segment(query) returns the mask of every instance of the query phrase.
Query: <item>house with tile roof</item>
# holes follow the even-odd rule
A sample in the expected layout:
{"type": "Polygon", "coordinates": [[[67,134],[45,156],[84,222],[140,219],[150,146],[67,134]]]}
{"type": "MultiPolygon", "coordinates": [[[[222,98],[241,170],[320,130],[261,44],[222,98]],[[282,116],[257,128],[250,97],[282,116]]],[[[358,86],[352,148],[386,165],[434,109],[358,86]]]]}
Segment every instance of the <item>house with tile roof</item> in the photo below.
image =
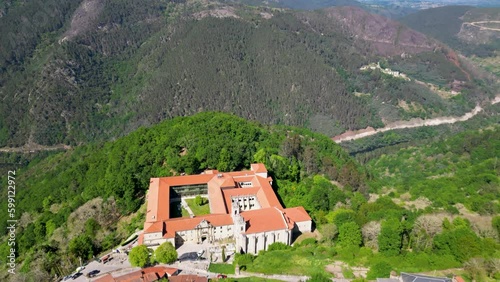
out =
{"type": "Polygon", "coordinates": [[[268,176],[267,170],[264,164],[252,164],[250,170],[234,172],[219,172],[215,170],[206,170],[203,174],[156,178],[152,178],[147,196],[147,208],[143,234],[139,237],[139,242],[154,249],[161,244],[168,241],[177,247],[187,242],[201,243],[206,240],[211,243],[229,239],[234,240],[237,251],[256,254],[261,250],[266,250],[269,245],[275,242],[279,242],[290,245],[294,234],[312,231],[312,220],[303,207],[285,208],[281,205],[272,187],[272,178],[268,176]],[[204,195],[208,197],[209,201],[210,214],[201,216],[172,218],[170,214],[170,208],[171,200],[194,195],[204,195]]]}
{"type": "Polygon", "coordinates": [[[166,278],[170,279],[179,273],[179,269],[175,268],[159,266],[154,267],[150,267],[131,272],[127,274],[115,277],[108,273],[94,280],[94,282],[151,282],[160,280],[166,278]]]}
{"type": "Polygon", "coordinates": [[[174,276],[170,278],[169,277],[169,282],[207,282],[208,280],[208,278],[206,277],[194,275],[177,275],[179,276],[174,276]]]}

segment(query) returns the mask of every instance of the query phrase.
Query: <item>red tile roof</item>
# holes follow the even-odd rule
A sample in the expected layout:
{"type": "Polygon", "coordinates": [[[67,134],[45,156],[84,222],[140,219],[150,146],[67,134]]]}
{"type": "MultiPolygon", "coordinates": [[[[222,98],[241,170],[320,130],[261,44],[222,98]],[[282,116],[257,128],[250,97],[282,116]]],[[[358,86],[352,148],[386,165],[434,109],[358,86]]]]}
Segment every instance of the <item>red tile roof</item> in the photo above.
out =
{"type": "Polygon", "coordinates": [[[195,275],[179,275],[177,276],[173,276],[169,278],[169,282],[207,282],[209,278],[195,275]]]}
{"type": "Polygon", "coordinates": [[[293,222],[291,226],[290,226],[283,214],[279,209],[272,207],[274,208],[266,208],[257,210],[245,211],[240,213],[247,222],[247,228],[245,233],[248,234],[264,232],[268,231],[277,230],[289,229],[293,228],[293,222]]]}
{"type": "Polygon", "coordinates": [[[156,222],[149,225],[145,230],[146,233],[150,233],[161,232],[164,230],[164,222],[160,221],[161,222],[156,222]]]}
{"type": "MultiPolygon", "coordinates": [[[[149,190],[146,197],[148,204],[147,203],[146,219],[146,223],[150,223],[155,222],[159,220],[158,217],[159,201],[164,198],[160,196],[160,178],[151,178],[150,181],[150,185],[149,190]]],[[[170,196],[169,195],[169,189],[167,189],[168,191],[163,191],[163,193],[168,193],[166,196],[170,196]]],[[[169,217],[169,214],[166,214],[167,218],[169,217]]],[[[165,195],[162,194],[162,196],[165,196],[165,195]]],[[[169,199],[169,197],[166,198],[169,199]]]]}
{"type": "MultiPolygon", "coordinates": [[[[261,198],[266,197],[266,199],[260,199],[261,204],[264,207],[276,206],[281,207],[268,180],[256,175],[256,173],[268,172],[263,164],[251,164],[252,171],[245,171],[221,173],[215,170],[207,170],[204,174],[184,176],[178,176],[158,178],[151,178],[149,190],[147,197],[147,202],[146,223],[151,223],[166,220],[170,218],[170,188],[174,186],[204,184],[205,182],[209,187],[209,200],[212,213],[228,213],[228,207],[221,193],[221,188],[232,188],[236,187],[236,182],[244,182],[251,181],[254,187],[261,187],[262,191],[257,196],[261,198]]],[[[150,225],[146,224],[145,229],[149,228],[150,225]]]]}
{"type": "Polygon", "coordinates": [[[179,231],[192,230],[204,219],[214,226],[232,225],[233,221],[229,213],[232,202],[230,197],[255,195],[262,209],[242,212],[243,217],[251,224],[245,233],[254,233],[293,227],[293,221],[306,221],[311,219],[302,207],[284,210],[279,201],[270,183],[271,177],[264,178],[258,173],[268,173],[264,164],[251,164],[251,171],[244,171],[220,173],[216,170],[208,170],[199,175],[181,176],[158,178],[152,178],[150,182],[150,188],[147,198],[148,203],[144,227],[145,233],[159,232],[164,231],[164,238],[175,238],[175,232],[179,231]],[[207,184],[211,215],[201,216],[193,218],[182,218],[170,219],[170,190],[172,186],[203,184],[207,184]],[[251,182],[252,186],[243,188],[238,184],[242,182],[251,182]]]}
{"type": "Polygon", "coordinates": [[[115,281],[112,275],[108,273],[109,274],[105,274],[105,275],[98,278],[93,281],[95,282],[113,282],[115,281]]]}
{"type": "Polygon", "coordinates": [[[170,218],[170,189],[172,186],[193,185],[207,183],[210,179],[214,178],[214,174],[199,174],[201,175],[179,176],[156,178],[151,178],[149,191],[147,197],[147,202],[146,223],[162,221],[170,218]]]}
{"type": "Polygon", "coordinates": [[[210,215],[199,216],[192,218],[181,218],[171,219],[164,222],[165,223],[166,231],[163,238],[175,238],[175,232],[181,231],[192,230],[199,224],[204,220],[209,221],[207,222],[214,226],[219,226],[232,225],[233,223],[231,216],[228,214],[214,214],[210,215]]]}
{"type": "Polygon", "coordinates": [[[308,214],[303,207],[299,206],[301,207],[288,208],[283,210],[286,216],[287,216],[292,220],[295,222],[299,222],[308,221],[312,220],[310,216],[308,214]]]}
{"type": "Polygon", "coordinates": [[[177,273],[178,269],[169,267],[155,266],[157,267],[152,267],[146,268],[132,272],[122,276],[114,277],[109,274],[107,274],[95,280],[97,282],[149,282],[156,281],[164,277],[168,277],[177,273]]]}
{"type": "Polygon", "coordinates": [[[171,276],[177,273],[178,271],[178,269],[177,268],[161,266],[153,266],[155,267],[150,267],[142,269],[143,272],[146,273],[157,273],[166,274],[169,276],[171,276]]]}
{"type": "Polygon", "coordinates": [[[251,170],[257,173],[267,173],[267,170],[264,164],[260,163],[254,163],[256,164],[251,164],[251,170]]]}
{"type": "Polygon", "coordinates": [[[456,276],[454,277],[456,281],[457,282],[465,282],[465,280],[460,276],[456,276]]]}
{"type": "Polygon", "coordinates": [[[211,213],[218,214],[223,214],[228,213],[228,209],[225,204],[223,196],[222,191],[217,183],[217,178],[215,178],[208,182],[208,192],[210,209],[211,213]]]}
{"type": "Polygon", "coordinates": [[[263,195],[260,196],[264,198],[267,200],[269,208],[270,207],[275,207],[282,208],[282,207],[273,189],[268,180],[260,177],[257,178],[257,179],[259,183],[262,188],[263,195]]]}

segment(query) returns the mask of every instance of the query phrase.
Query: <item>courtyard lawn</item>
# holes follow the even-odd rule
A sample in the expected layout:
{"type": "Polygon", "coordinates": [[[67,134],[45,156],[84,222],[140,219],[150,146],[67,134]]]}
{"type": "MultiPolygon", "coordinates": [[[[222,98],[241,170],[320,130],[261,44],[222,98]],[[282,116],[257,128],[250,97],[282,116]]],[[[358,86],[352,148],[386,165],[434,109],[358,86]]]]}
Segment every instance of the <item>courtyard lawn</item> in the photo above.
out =
{"type": "Polygon", "coordinates": [[[189,215],[188,211],[181,206],[181,202],[179,201],[175,201],[177,202],[172,202],[170,205],[170,217],[173,218],[185,217],[189,217],[189,215]]]}
{"type": "Polygon", "coordinates": [[[200,206],[196,204],[195,199],[186,199],[186,202],[191,209],[193,213],[195,216],[204,215],[210,214],[210,208],[207,200],[204,205],[202,205],[200,206]]]}
{"type": "Polygon", "coordinates": [[[211,263],[209,266],[208,271],[215,273],[228,274],[235,274],[235,269],[234,265],[230,264],[218,263],[211,263]]]}

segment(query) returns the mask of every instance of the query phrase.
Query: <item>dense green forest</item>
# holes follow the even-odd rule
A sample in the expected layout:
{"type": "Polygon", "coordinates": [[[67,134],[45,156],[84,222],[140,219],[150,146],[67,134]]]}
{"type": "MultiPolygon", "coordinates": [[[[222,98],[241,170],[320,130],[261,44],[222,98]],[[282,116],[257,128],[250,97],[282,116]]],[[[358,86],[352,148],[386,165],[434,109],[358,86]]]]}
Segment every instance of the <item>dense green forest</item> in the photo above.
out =
{"type": "MultiPolygon", "coordinates": [[[[303,129],[284,127],[267,127],[226,114],[207,112],[190,117],[172,119],[150,128],[141,128],[128,136],[112,142],[86,145],[69,151],[49,156],[42,162],[34,162],[26,168],[18,169],[16,205],[20,226],[17,252],[23,264],[21,272],[29,272],[32,259],[37,268],[42,261],[41,272],[61,275],[64,270],[59,267],[63,255],[71,258],[92,256],[117,244],[120,239],[116,222],[120,217],[136,211],[143,202],[150,178],[181,173],[193,174],[211,168],[227,171],[248,168],[251,162],[264,162],[275,178],[292,183],[301,183],[316,173],[324,174],[344,185],[350,192],[367,193],[366,176],[362,168],[339,147],[326,137],[303,129]],[[94,220],[79,219],[78,214],[86,207],[87,213],[94,214],[94,220]],[[79,237],[75,230],[82,230],[79,237]]],[[[126,229],[132,231],[143,224],[140,215],[126,229]]],[[[324,191],[308,198],[311,203],[322,201],[324,191]]],[[[6,222],[6,214],[2,214],[2,227],[6,222]]],[[[6,244],[2,244],[2,256],[6,250],[6,244]]],[[[284,200],[288,195],[285,190],[281,194],[284,200]]],[[[2,207],[6,208],[7,202],[2,201],[2,207]]],[[[275,187],[279,192],[283,188],[275,187]]]]}
{"type": "MultiPolygon", "coordinates": [[[[417,103],[427,110],[417,114],[423,117],[462,113],[491,91],[495,84],[473,80],[464,82],[472,95],[464,95],[466,102],[457,108],[454,101],[443,99],[424,86],[383,75],[378,72],[359,72],[359,66],[384,59],[387,55],[369,33],[391,30],[394,44],[383,45],[400,53],[415,53],[421,45],[430,50],[439,44],[425,39],[421,42],[412,42],[409,48],[402,38],[423,37],[393,21],[381,22],[360,8],[351,13],[356,23],[364,22],[363,26],[346,26],[338,17],[350,12],[348,8],[313,11],[297,11],[205,1],[164,1],[112,0],[90,5],[86,11],[81,1],[70,1],[60,5],[55,1],[42,4],[39,0],[26,2],[4,1],[1,18],[0,91],[3,101],[0,105],[0,146],[20,146],[28,143],[73,145],[123,136],[143,125],[151,125],[167,118],[189,115],[206,110],[224,111],[267,124],[298,125],[332,136],[349,129],[383,126],[382,120],[407,119],[416,116],[398,107],[399,100],[417,103]],[[31,29],[32,22],[18,16],[24,13],[31,18],[43,18],[43,23],[31,29]],[[224,10],[228,17],[206,16],[224,10]],[[52,13],[45,8],[57,7],[52,13]],[[368,94],[359,97],[355,93],[368,94]]],[[[413,69],[414,76],[426,78],[425,72],[437,76],[443,86],[460,77],[460,69],[446,61],[446,52],[437,52],[431,58],[416,56],[406,63],[398,61],[396,65],[413,69]],[[434,62],[426,69],[413,66],[430,61],[434,62]]]]}
{"type": "Polygon", "coordinates": [[[432,142],[467,131],[473,130],[479,128],[485,128],[492,124],[500,124],[500,118],[498,104],[490,106],[485,106],[484,110],[472,118],[466,121],[450,124],[446,124],[434,126],[426,126],[414,128],[401,129],[384,132],[365,138],[349,141],[345,141],[340,144],[350,155],[355,157],[360,163],[364,164],[372,159],[377,158],[384,154],[393,153],[401,148],[408,147],[418,146],[432,142]]]}
{"type": "Polygon", "coordinates": [[[353,266],[368,266],[367,278],[388,277],[391,271],[420,272],[440,270],[442,276],[461,275],[468,280],[485,281],[497,281],[500,277],[498,262],[500,258],[499,225],[500,171],[497,158],[500,149],[498,125],[481,130],[467,131],[451,137],[443,137],[433,142],[425,141],[420,144],[390,151],[386,154],[373,156],[366,166],[369,176],[367,183],[372,194],[369,200],[359,194],[343,190],[319,175],[307,179],[301,183],[278,182],[280,194],[287,205],[302,205],[311,210],[316,210],[315,221],[322,235],[321,239],[308,238],[292,247],[277,246],[254,257],[248,254],[237,257],[236,262],[250,271],[272,273],[308,274],[318,281],[328,281],[329,274],[321,270],[339,260],[347,263],[342,266],[344,275],[349,278],[360,277],[353,266]],[[310,196],[322,193],[322,201],[310,202],[310,196]],[[284,263],[282,257],[292,258],[284,263]]]}
{"type": "MultiPolygon", "coordinates": [[[[319,281],[330,278],[325,266],[343,260],[346,276],[353,278],[352,266],[369,267],[368,278],[387,277],[390,271],[426,271],[464,267],[465,278],[483,281],[499,279],[500,185],[498,103],[485,111],[465,123],[388,132],[342,145],[347,151],[327,138],[342,132],[416,117],[459,116],[497,94],[497,82],[485,76],[478,76],[448,47],[402,25],[356,8],[333,8],[315,11],[299,11],[239,4],[243,1],[204,1],[198,0],[0,1],[0,147],[30,144],[72,144],[70,150],[22,153],[0,153],[0,181],[7,184],[6,171],[16,169],[16,197],[18,273],[22,279],[43,281],[70,273],[79,258],[88,259],[114,247],[144,223],[144,197],[151,177],[198,173],[211,167],[223,171],[246,169],[253,162],[264,162],[275,180],[273,186],[285,207],[304,206],[313,218],[319,233],[290,247],[277,245],[257,256],[241,255],[236,262],[252,272],[306,274],[319,281]],[[360,71],[360,66],[378,62],[383,66],[406,73],[411,82],[376,70],[360,71]],[[460,95],[445,99],[414,78],[447,90],[459,84],[460,95]],[[404,103],[419,110],[404,109],[404,103]],[[293,258],[284,264],[283,257],[293,258]]],[[[448,26],[436,30],[455,30],[462,8],[452,8],[448,26]]],[[[490,54],[491,45],[481,45],[471,52],[490,54]]],[[[7,213],[0,213],[0,229],[6,234],[7,213]]],[[[9,249],[3,236],[0,246],[0,257],[5,257],[9,249]]],[[[464,19],[478,19],[485,11],[475,10],[464,19]]],[[[0,208],[7,210],[7,201],[1,201],[0,208]]],[[[450,40],[436,36],[456,49],[450,40]]],[[[7,278],[2,265],[0,280],[7,278]]],[[[312,6],[330,1],[310,1],[312,6]]],[[[0,192],[2,199],[7,199],[6,189],[0,192]]]]}
{"type": "Polygon", "coordinates": [[[309,0],[305,1],[301,0],[276,0],[272,1],[258,0],[224,0],[220,2],[236,2],[243,3],[248,5],[277,7],[304,10],[313,10],[337,6],[346,6],[361,7],[371,13],[379,14],[389,18],[399,18],[416,11],[415,9],[407,7],[403,7],[397,4],[394,4],[387,2],[382,5],[368,5],[362,1],[348,0],[309,0]]]}
{"type": "Polygon", "coordinates": [[[335,6],[362,6],[362,3],[354,0],[311,0],[307,1],[295,0],[279,0],[273,1],[251,0],[225,0],[228,1],[239,2],[244,3],[250,5],[269,5],[275,7],[281,7],[294,9],[309,10],[313,10],[318,9],[335,6]]]}
{"type": "Polygon", "coordinates": [[[380,193],[382,188],[393,188],[395,194],[410,193],[412,200],[421,197],[432,199],[432,205],[449,211],[453,213],[459,213],[455,206],[458,203],[464,204],[467,209],[481,214],[494,215],[500,213],[500,205],[496,200],[500,198],[500,190],[498,157],[500,153],[499,132],[497,126],[483,131],[464,132],[453,137],[443,137],[424,146],[404,148],[393,154],[383,155],[367,163],[369,170],[372,174],[374,180],[370,185],[374,191],[380,193]]]}
{"type": "Polygon", "coordinates": [[[463,39],[458,35],[463,27],[463,22],[472,22],[486,20],[498,20],[500,13],[500,8],[490,7],[492,8],[477,8],[469,6],[447,6],[443,7],[435,8],[420,11],[406,16],[398,20],[414,29],[431,36],[445,43],[468,56],[488,57],[493,56],[500,46],[500,37],[496,36],[489,37],[485,42],[485,38],[477,33],[467,40],[463,39]]]}
{"type": "MultiPolygon", "coordinates": [[[[150,177],[197,173],[207,168],[214,168],[225,171],[249,168],[251,162],[264,162],[275,179],[274,188],[285,207],[303,205],[313,218],[322,237],[307,239],[293,247],[274,247],[256,257],[245,255],[237,259],[239,265],[256,272],[302,274],[323,277],[330,276],[323,268],[337,260],[344,261],[347,274],[353,266],[369,267],[368,278],[386,277],[390,271],[425,271],[465,266],[467,277],[497,277],[498,273],[487,266],[499,259],[498,227],[499,169],[496,158],[499,154],[498,127],[466,132],[453,137],[372,158],[364,169],[341,148],[327,137],[303,129],[281,126],[265,126],[223,113],[207,112],[188,117],[170,119],[150,128],[143,128],[113,142],[88,144],[65,152],[47,154],[42,161],[36,158],[31,160],[9,158],[28,164],[17,168],[17,205],[19,220],[17,253],[22,277],[29,277],[35,273],[40,277],[67,274],[78,257],[89,258],[115,246],[143,223],[144,210],[138,208],[143,204],[150,177]],[[283,256],[294,258],[284,265],[283,256]],[[479,272],[468,269],[478,264],[479,272]]],[[[2,256],[7,252],[5,241],[0,249],[2,256]]]]}

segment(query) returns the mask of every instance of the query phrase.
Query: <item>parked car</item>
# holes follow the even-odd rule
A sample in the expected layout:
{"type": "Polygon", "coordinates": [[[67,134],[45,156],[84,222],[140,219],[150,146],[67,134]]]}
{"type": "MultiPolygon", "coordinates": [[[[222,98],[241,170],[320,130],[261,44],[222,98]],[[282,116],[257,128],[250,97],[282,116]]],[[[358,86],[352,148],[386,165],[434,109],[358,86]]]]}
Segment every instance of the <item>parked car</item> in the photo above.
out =
{"type": "Polygon", "coordinates": [[[109,254],[104,256],[100,259],[103,264],[107,263],[110,259],[111,257],[109,254]]]}
{"type": "Polygon", "coordinates": [[[96,270],[93,270],[87,273],[87,277],[91,278],[94,277],[99,273],[100,273],[100,270],[94,269],[96,270]]]}
{"type": "Polygon", "coordinates": [[[227,275],[222,274],[218,274],[217,277],[218,279],[222,279],[227,278],[227,275]]]}

